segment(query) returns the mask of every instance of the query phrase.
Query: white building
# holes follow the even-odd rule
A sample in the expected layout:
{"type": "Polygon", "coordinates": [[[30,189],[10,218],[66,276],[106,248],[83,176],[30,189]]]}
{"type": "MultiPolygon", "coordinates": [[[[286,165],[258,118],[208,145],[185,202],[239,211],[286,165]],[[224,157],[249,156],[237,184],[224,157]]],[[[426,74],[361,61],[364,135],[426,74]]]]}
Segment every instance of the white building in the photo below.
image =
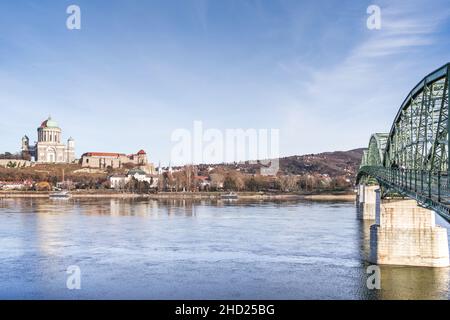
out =
{"type": "Polygon", "coordinates": [[[149,183],[151,188],[157,188],[158,178],[156,175],[149,175],[142,170],[138,169],[133,169],[128,171],[127,175],[114,175],[109,177],[110,184],[111,188],[116,189],[123,189],[130,180],[135,179],[138,181],[145,182],[149,183]]]}
{"type": "Polygon", "coordinates": [[[125,175],[114,175],[109,177],[110,184],[111,188],[116,189],[123,189],[130,179],[125,175]]]}
{"type": "Polygon", "coordinates": [[[68,139],[66,144],[61,143],[62,135],[62,131],[56,122],[50,118],[46,119],[37,130],[38,136],[38,142],[33,146],[29,146],[29,138],[25,135],[22,139],[22,153],[25,158],[32,157],[37,163],[72,163],[75,159],[75,141],[71,138],[68,139]]]}

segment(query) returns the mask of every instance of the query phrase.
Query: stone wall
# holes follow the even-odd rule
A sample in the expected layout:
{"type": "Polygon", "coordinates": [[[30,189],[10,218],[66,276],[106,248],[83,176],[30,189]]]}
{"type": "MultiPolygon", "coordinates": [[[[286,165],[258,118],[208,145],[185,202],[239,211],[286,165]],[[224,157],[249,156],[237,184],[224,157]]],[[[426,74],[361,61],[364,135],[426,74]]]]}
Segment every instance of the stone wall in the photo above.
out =
{"type": "Polygon", "coordinates": [[[0,159],[0,167],[8,167],[8,164],[11,163],[16,164],[15,168],[16,167],[30,167],[34,164],[30,161],[25,160],[7,159],[0,159]]]}

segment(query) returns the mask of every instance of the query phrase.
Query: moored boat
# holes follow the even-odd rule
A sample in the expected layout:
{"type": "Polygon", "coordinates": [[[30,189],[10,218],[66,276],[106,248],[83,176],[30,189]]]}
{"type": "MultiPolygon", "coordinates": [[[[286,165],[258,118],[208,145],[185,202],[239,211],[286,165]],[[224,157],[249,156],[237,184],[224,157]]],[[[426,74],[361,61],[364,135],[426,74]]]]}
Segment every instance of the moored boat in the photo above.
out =
{"type": "Polygon", "coordinates": [[[236,200],[238,199],[238,195],[236,193],[232,192],[231,192],[227,194],[222,194],[221,197],[221,199],[228,200],[236,200]]]}
{"type": "Polygon", "coordinates": [[[68,199],[72,196],[71,195],[69,191],[59,191],[61,192],[56,192],[49,194],[49,198],[54,199],[68,199]]]}

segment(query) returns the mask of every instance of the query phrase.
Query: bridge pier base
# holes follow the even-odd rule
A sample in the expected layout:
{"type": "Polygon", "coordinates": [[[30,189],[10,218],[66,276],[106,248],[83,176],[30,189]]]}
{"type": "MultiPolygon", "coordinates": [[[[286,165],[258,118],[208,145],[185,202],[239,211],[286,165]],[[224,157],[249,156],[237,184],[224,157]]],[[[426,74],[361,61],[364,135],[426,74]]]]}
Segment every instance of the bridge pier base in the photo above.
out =
{"type": "Polygon", "coordinates": [[[363,199],[364,185],[362,184],[358,184],[357,187],[356,192],[357,190],[356,197],[356,204],[357,212],[359,212],[359,210],[360,206],[363,201],[364,197],[363,199]]]}
{"type": "Polygon", "coordinates": [[[384,201],[377,206],[376,219],[376,224],[371,226],[370,235],[370,262],[383,265],[402,265],[432,267],[446,267],[450,266],[449,259],[449,251],[447,233],[447,229],[435,225],[435,215],[433,211],[419,206],[415,200],[392,200],[390,201],[384,201]]]}
{"type": "Polygon", "coordinates": [[[380,199],[379,192],[379,186],[358,185],[358,189],[357,202],[357,213],[358,219],[365,220],[375,220],[376,216],[377,198],[379,203],[380,199]]]}

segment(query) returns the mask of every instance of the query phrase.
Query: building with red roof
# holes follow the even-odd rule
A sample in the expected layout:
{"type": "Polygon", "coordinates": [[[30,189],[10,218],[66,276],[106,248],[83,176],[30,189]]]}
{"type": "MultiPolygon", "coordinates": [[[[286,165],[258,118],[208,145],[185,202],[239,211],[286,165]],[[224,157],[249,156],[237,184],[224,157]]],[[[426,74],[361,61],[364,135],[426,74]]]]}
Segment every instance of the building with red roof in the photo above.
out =
{"type": "Polygon", "coordinates": [[[111,168],[115,169],[120,168],[127,164],[131,164],[140,167],[145,167],[150,165],[148,161],[147,155],[144,150],[139,150],[137,153],[128,155],[124,153],[97,152],[88,152],[83,154],[80,161],[81,165],[86,168],[104,169],[111,168]]]}

